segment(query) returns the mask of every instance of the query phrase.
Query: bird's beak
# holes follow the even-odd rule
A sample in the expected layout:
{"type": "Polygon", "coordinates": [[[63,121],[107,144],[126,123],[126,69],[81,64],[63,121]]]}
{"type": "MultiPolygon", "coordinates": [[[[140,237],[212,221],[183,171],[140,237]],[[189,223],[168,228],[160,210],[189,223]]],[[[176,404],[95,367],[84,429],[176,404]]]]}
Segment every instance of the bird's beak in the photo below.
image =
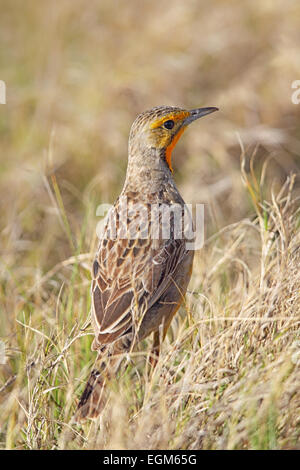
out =
{"type": "Polygon", "coordinates": [[[211,113],[220,110],[216,107],[206,107],[202,108],[199,108],[188,111],[190,112],[190,115],[185,119],[184,124],[185,126],[190,124],[192,122],[202,117],[211,113]]]}

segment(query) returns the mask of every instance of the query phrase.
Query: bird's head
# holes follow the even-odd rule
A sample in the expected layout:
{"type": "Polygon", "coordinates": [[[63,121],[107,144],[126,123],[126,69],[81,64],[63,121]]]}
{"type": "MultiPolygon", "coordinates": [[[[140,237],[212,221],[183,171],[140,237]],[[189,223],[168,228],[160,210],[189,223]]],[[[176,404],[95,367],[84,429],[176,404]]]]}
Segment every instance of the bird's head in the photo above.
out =
{"type": "Polygon", "coordinates": [[[172,172],[171,157],[172,151],[181,136],[188,125],[199,118],[218,110],[216,107],[211,107],[199,108],[191,110],[187,110],[176,107],[164,106],[160,106],[144,112],[137,117],[132,126],[129,139],[129,154],[139,153],[145,153],[145,158],[150,149],[157,151],[156,153],[166,162],[172,172]]]}

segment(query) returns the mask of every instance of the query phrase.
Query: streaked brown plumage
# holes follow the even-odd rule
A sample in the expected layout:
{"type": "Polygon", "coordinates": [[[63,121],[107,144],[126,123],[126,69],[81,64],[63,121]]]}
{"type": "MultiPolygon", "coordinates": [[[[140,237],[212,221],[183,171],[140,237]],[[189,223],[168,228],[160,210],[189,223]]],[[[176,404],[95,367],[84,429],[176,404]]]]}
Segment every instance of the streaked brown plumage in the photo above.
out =
{"type": "MultiPolygon", "coordinates": [[[[96,417],[101,412],[105,399],[105,380],[110,378],[116,371],[120,358],[120,353],[131,350],[136,344],[153,332],[154,338],[152,361],[159,352],[160,341],[164,338],[171,321],[183,300],[191,275],[194,252],[186,248],[185,227],[181,227],[179,234],[174,221],[175,214],[170,218],[170,232],[166,237],[162,231],[164,210],[175,206],[182,214],[184,210],[184,202],[177,189],[172,176],[171,153],[177,141],[189,123],[218,109],[216,108],[201,108],[190,111],[179,108],[162,106],[154,108],[139,115],[132,126],[129,139],[128,165],[126,179],[122,192],[111,211],[104,230],[93,266],[92,295],[92,322],[95,334],[92,349],[98,351],[98,368],[92,372],[79,403],[76,415],[77,420],[96,417]],[[116,233],[112,235],[112,227],[116,228],[116,233]]],[[[192,224],[191,217],[188,223],[192,224]]]]}

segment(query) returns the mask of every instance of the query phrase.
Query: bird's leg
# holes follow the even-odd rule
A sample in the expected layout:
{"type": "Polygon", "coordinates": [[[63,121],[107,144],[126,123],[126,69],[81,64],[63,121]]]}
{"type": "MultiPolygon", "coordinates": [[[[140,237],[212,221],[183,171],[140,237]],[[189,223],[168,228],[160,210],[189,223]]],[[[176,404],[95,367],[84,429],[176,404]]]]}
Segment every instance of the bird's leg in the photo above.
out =
{"type": "MultiPolygon", "coordinates": [[[[158,330],[154,332],[153,339],[153,343],[149,361],[151,365],[152,369],[154,369],[157,364],[160,352],[160,347],[166,336],[168,329],[173,318],[174,314],[173,314],[168,317],[165,320],[158,330]],[[162,332],[161,330],[162,327],[162,332]]],[[[176,312],[178,309],[177,307],[176,312]]]]}
{"type": "Polygon", "coordinates": [[[159,330],[158,330],[154,332],[153,337],[153,343],[149,359],[150,364],[152,369],[154,369],[157,364],[160,351],[160,334],[159,330]]]}

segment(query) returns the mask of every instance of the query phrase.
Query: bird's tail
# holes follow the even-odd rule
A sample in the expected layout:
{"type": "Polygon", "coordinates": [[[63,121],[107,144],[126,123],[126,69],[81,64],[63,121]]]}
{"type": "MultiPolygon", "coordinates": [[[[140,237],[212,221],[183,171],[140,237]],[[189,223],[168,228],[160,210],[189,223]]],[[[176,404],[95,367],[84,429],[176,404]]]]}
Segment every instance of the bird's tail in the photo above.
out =
{"type": "Polygon", "coordinates": [[[119,354],[115,355],[115,350],[113,353],[103,349],[101,356],[97,361],[97,368],[93,369],[88,380],[80,399],[74,417],[75,422],[79,422],[85,419],[89,419],[97,418],[104,408],[108,398],[108,391],[106,385],[115,375],[123,358],[119,354]]]}
{"type": "Polygon", "coordinates": [[[78,404],[74,418],[75,422],[79,422],[85,419],[97,418],[102,411],[107,401],[108,393],[105,383],[113,378],[118,370],[124,356],[124,351],[128,350],[130,347],[132,339],[132,333],[122,337],[119,342],[116,342],[110,350],[105,345],[101,350],[97,362],[97,369],[93,369],[78,404]]]}
{"type": "Polygon", "coordinates": [[[105,379],[101,371],[94,368],[91,373],[88,381],[82,394],[78,404],[77,410],[74,417],[77,422],[90,418],[90,419],[95,418],[100,414],[103,409],[106,402],[105,379]]]}

